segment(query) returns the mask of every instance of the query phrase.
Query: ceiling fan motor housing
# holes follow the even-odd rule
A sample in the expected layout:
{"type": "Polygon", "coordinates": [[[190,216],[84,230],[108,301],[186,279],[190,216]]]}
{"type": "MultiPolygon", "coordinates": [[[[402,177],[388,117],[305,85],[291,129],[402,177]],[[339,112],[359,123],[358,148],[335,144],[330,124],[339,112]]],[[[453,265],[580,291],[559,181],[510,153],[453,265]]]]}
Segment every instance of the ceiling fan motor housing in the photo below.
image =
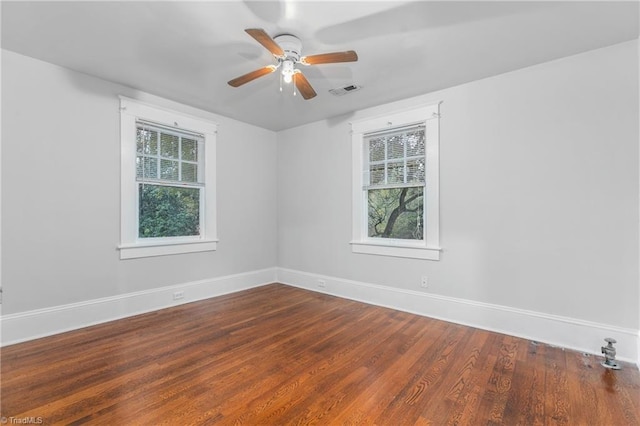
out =
{"type": "Polygon", "coordinates": [[[276,36],[273,40],[282,48],[285,53],[285,60],[288,59],[294,60],[295,62],[299,62],[301,55],[302,44],[300,40],[296,37],[290,34],[284,34],[276,36]]]}

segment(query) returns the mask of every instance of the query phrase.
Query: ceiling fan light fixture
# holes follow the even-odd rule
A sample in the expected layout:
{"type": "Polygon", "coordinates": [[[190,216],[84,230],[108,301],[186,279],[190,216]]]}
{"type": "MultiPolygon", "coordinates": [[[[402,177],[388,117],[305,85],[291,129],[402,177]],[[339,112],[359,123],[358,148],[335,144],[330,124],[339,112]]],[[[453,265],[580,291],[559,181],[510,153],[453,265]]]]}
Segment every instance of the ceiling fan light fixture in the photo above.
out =
{"type": "Polygon", "coordinates": [[[294,62],[290,60],[284,60],[282,63],[282,73],[283,79],[285,83],[291,83],[293,79],[293,75],[295,71],[294,68],[294,62]]]}

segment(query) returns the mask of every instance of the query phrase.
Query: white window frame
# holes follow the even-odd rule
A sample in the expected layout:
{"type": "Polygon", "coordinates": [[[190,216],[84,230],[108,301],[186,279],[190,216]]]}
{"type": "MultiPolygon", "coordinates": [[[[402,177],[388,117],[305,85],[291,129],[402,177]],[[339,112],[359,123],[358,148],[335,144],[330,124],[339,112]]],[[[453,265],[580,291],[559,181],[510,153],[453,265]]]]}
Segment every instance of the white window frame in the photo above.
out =
{"type": "Polygon", "coordinates": [[[212,121],[120,96],[121,138],[121,224],[120,259],[126,259],[217,250],[216,200],[216,145],[217,125],[212,121]],[[201,202],[202,228],[199,236],[193,236],[162,238],[138,238],[138,182],[136,178],[136,123],[140,120],[179,130],[183,129],[189,132],[201,134],[204,139],[204,166],[205,170],[204,185],[204,196],[201,202]]]}
{"type": "Polygon", "coordinates": [[[439,215],[439,108],[439,103],[351,122],[352,134],[352,237],[351,246],[354,253],[432,260],[440,260],[439,215]],[[373,238],[368,236],[368,212],[367,193],[363,176],[365,162],[365,134],[418,124],[425,125],[426,147],[426,165],[424,208],[424,220],[425,240],[415,240],[373,238]]]}

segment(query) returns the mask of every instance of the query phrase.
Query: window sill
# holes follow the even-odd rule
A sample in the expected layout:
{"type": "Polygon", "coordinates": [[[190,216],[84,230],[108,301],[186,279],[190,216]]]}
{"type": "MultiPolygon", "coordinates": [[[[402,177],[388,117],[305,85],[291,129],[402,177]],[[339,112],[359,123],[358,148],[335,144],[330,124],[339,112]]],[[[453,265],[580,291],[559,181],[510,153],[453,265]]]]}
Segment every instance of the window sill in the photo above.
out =
{"type": "Polygon", "coordinates": [[[120,259],[128,259],[178,254],[208,251],[216,251],[218,240],[197,240],[199,241],[167,242],[138,243],[134,244],[123,244],[118,247],[120,251],[120,259]]]}
{"type": "Polygon", "coordinates": [[[394,242],[353,241],[350,243],[352,247],[352,252],[356,253],[377,255],[407,258],[429,260],[440,260],[441,248],[432,248],[421,245],[411,245],[413,244],[400,245],[394,242]]]}

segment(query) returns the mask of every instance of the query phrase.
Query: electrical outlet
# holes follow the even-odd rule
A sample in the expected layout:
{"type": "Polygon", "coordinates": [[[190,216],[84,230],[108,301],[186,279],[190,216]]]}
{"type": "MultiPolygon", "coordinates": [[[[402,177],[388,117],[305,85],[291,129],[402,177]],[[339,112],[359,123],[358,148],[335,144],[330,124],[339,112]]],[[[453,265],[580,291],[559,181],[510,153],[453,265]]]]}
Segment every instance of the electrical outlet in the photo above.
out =
{"type": "Polygon", "coordinates": [[[428,288],[428,283],[427,276],[422,276],[421,279],[421,287],[424,288],[428,288]]]}
{"type": "Polygon", "coordinates": [[[184,291],[177,291],[173,293],[173,300],[179,300],[184,298],[184,291]]]}
{"type": "Polygon", "coordinates": [[[326,281],[324,280],[318,280],[318,287],[323,288],[327,287],[326,286],[326,281]]]}

